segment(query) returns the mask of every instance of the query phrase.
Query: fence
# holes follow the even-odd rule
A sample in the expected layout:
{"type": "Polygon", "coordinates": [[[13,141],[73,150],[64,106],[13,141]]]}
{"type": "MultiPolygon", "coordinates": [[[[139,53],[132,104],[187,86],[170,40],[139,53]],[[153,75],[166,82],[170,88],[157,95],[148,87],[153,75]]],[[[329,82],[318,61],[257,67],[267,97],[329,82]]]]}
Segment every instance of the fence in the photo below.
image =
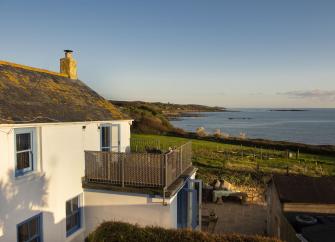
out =
{"type": "Polygon", "coordinates": [[[263,173],[281,173],[302,174],[314,176],[335,175],[335,159],[330,157],[300,153],[299,151],[267,149],[260,147],[232,146],[220,144],[209,146],[204,146],[200,144],[193,144],[193,154],[194,159],[193,162],[196,165],[202,166],[200,165],[224,168],[235,170],[255,171],[263,173]]]}
{"type": "Polygon", "coordinates": [[[184,171],[192,165],[192,144],[189,142],[178,147],[168,152],[160,154],[146,153],[120,153],[112,152],[90,151],[85,151],[85,180],[89,182],[109,184],[125,186],[148,187],[167,187],[173,183],[184,171]]]}
{"type": "Polygon", "coordinates": [[[176,149],[181,146],[185,144],[185,141],[165,141],[165,142],[158,139],[146,138],[131,138],[130,141],[131,152],[146,152],[149,150],[155,150],[163,152],[167,152],[172,149],[176,149]]]}

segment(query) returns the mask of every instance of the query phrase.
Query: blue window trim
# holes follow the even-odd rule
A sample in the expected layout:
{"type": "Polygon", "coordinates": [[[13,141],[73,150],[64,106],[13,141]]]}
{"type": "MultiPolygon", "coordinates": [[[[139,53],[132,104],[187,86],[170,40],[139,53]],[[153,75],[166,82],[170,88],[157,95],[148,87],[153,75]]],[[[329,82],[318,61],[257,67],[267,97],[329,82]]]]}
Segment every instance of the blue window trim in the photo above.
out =
{"type": "MultiPolygon", "coordinates": [[[[66,201],[66,203],[71,201],[72,200],[75,198],[79,199],[78,200],[78,211],[76,212],[76,216],[78,216],[78,225],[74,227],[67,231],[66,232],[66,237],[68,237],[73,234],[77,231],[81,229],[82,225],[82,214],[81,199],[81,195],[76,196],[66,201]]],[[[66,214],[65,226],[67,226],[66,221],[69,216],[66,214]]],[[[66,208],[66,204],[65,205],[65,210],[66,208]]],[[[72,213],[71,217],[73,215],[72,213]]]]}
{"type": "Polygon", "coordinates": [[[29,238],[28,242],[32,240],[37,238],[38,237],[40,238],[40,242],[43,242],[43,214],[42,212],[18,224],[17,225],[17,242],[19,242],[18,230],[20,226],[29,222],[36,218],[38,218],[38,235],[35,236],[31,238],[29,238]]]}
{"type": "Polygon", "coordinates": [[[17,128],[19,129],[15,129],[14,136],[14,141],[15,159],[15,177],[23,176],[32,172],[35,170],[35,152],[36,154],[35,145],[35,128],[17,128]],[[19,169],[21,170],[16,169],[17,165],[17,154],[16,139],[16,135],[19,134],[24,134],[26,133],[30,133],[31,137],[31,154],[30,152],[31,158],[31,169],[25,171],[24,169],[19,169]]]}

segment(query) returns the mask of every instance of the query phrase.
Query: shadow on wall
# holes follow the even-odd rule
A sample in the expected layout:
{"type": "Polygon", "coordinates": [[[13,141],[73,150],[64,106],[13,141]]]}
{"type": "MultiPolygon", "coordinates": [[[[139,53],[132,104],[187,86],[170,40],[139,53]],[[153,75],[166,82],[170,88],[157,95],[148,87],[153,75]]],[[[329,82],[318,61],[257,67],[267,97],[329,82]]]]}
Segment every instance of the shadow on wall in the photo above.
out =
{"type": "Polygon", "coordinates": [[[32,174],[31,176],[15,179],[13,170],[9,170],[7,174],[7,179],[1,179],[0,182],[0,240],[6,236],[6,232],[13,231],[13,228],[16,232],[16,224],[18,223],[18,219],[23,218],[23,220],[27,219],[36,214],[36,211],[40,211],[43,207],[47,206],[48,191],[48,180],[44,175],[32,174]]]}
{"type": "MultiPolygon", "coordinates": [[[[55,221],[55,217],[53,213],[45,211],[48,206],[48,197],[49,179],[43,174],[33,174],[17,179],[14,176],[14,170],[8,170],[6,177],[0,178],[0,241],[11,241],[16,237],[17,229],[16,225],[36,215],[43,210],[43,236],[46,241],[63,241],[66,233],[66,222],[65,218],[55,221]]],[[[126,204],[118,203],[114,205],[109,204],[104,206],[98,205],[99,201],[95,200],[94,204],[85,207],[86,227],[91,231],[102,222],[111,220],[137,223],[141,225],[159,225],[163,227],[171,227],[170,209],[169,206],[164,206],[159,202],[152,201],[152,198],[148,198],[137,204],[130,203],[126,204]]],[[[78,235],[79,241],[84,235],[81,230],[82,235],[74,234],[75,238],[78,235]]],[[[136,198],[135,194],[133,197],[136,198]]]]}

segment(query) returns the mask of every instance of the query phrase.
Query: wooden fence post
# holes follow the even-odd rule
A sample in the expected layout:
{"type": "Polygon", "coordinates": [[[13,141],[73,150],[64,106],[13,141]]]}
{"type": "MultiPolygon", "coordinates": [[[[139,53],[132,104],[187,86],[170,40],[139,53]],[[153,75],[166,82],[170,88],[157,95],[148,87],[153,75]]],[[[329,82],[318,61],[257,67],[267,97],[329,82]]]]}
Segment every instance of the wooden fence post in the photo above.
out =
{"type": "Polygon", "coordinates": [[[122,156],[121,161],[121,165],[122,173],[121,171],[122,181],[122,187],[124,187],[124,169],[125,171],[124,166],[124,158],[122,155],[121,158],[122,156]]]}
{"type": "Polygon", "coordinates": [[[168,168],[167,170],[168,155],[166,153],[164,156],[164,166],[165,176],[165,180],[164,184],[165,182],[164,186],[167,187],[168,179],[167,174],[168,176],[168,170],[167,172],[168,168]]]}
{"type": "Polygon", "coordinates": [[[180,149],[180,159],[179,164],[180,170],[179,174],[182,174],[183,168],[183,146],[181,146],[180,149]]]}
{"type": "Polygon", "coordinates": [[[108,153],[107,163],[107,167],[108,175],[107,173],[108,178],[107,176],[108,181],[111,181],[111,168],[112,170],[111,165],[111,158],[112,154],[110,153],[108,153]]]}

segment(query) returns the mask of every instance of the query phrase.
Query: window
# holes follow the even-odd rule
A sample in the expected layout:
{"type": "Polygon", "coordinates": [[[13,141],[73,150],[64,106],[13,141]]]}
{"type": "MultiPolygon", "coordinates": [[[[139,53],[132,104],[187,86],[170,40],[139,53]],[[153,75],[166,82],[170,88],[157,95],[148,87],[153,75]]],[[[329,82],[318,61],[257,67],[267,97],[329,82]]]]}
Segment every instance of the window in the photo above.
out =
{"type": "Polygon", "coordinates": [[[79,229],[80,229],[81,225],[81,217],[80,200],[80,196],[78,196],[66,202],[66,228],[67,236],[71,235],[79,229]]]}
{"type": "Polygon", "coordinates": [[[17,226],[17,241],[20,242],[42,242],[42,213],[38,215],[33,217],[23,222],[17,226]]]}
{"type": "Polygon", "coordinates": [[[110,133],[111,131],[110,126],[104,125],[106,126],[101,126],[100,131],[101,129],[101,151],[110,151],[111,142],[110,141],[111,133],[110,133]]]}
{"type": "Polygon", "coordinates": [[[34,168],[34,144],[34,130],[32,129],[19,129],[15,131],[15,142],[16,160],[15,175],[18,176],[22,175],[33,170],[34,168]]]}
{"type": "Polygon", "coordinates": [[[106,151],[119,152],[120,150],[120,129],[118,124],[102,124],[100,127],[101,150],[102,151],[106,151]]]}

